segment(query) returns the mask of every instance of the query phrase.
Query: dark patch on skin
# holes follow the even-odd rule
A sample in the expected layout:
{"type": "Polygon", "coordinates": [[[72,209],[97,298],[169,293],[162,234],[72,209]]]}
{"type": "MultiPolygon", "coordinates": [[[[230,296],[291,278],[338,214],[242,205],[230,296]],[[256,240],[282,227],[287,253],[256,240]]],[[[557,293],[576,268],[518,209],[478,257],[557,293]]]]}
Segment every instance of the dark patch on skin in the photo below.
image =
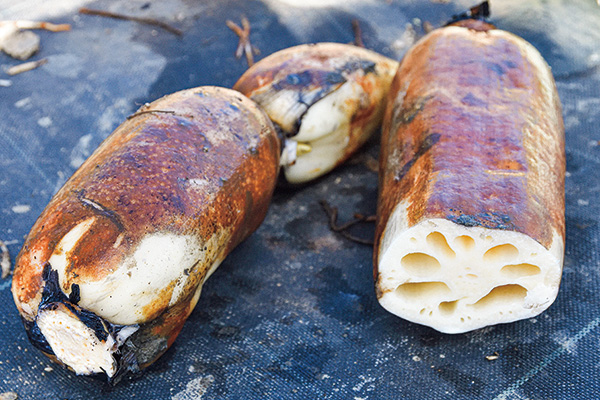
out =
{"type": "Polygon", "coordinates": [[[336,85],[345,83],[347,79],[343,76],[341,72],[335,71],[336,72],[331,72],[327,74],[325,80],[328,84],[332,85],[336,85]]]}
{"type": "Polygon", "coordinates": [[[235,132],[232,132],[233,136],[241,143],[245,144],[246,146],[248,143],[248,141],[243,137],[239,134],[235,132]]]}
{"type": "Polygon", "coordinates": [[[346,72],[353,72],[357,70],[362,70],[365,75],[369,73],[376,73],[376,63],[372,61],[366,60],[353,60],[346,63],[341,69],[341,71],[346,72]]]}
{"type": "Polygon", "coordinates": [[[96,201],[86,198],[85,197],[85,190],[81,190],[77,193],[77,197],[82,204],[88,209],[92,211],[96,214],[105,217],[111,221],[117,228],[121,232],[125,231],[125,228],[121,218],[115,211],[108,209],[101,204],[96,201]]]}
{"type": "Polygon", "coordinates": [[[455,223],[468,227],[483,227],[492,229],[511,230],[516,230],[516,228],[512,222],[509,215],[492,212],[485,212],[474,215],[470,215],[464,214],[458,210],[450,209],[450,213],[445,217],[449,220],[455,223]]]}
{"type": "Polygon", "coordinates": [[[450,365],[443,365],[435,370],[439,376],[453,385],[459,393],[464,395],[479,396],[484,386],[482,380],[474,376],[462,372],[450,365]]]}
{"type": "Polygon", "coordinates": [[[418,159],[422,156],[436,144],[441,138],[441,134],[437,133],[431,133],[424,138],[419,147],[412,157],[402,168],[396,176],[397,181],[401,180],[408,172],[412,166],[416,163],[418,159]]]}
{"type": "Polygon", "coordinates": [[[286,86],[298,87],[302,88],[302,87],[311,83],[311,76],[310,71],[303,71],[303,72],[291,74],[287,75],[283,81],[277,85],[283,84],[286,86]]]}
{"type": "Polygon", "coordinates": [[[194,118],[176,116],[178,115],[174,115],[173,117],[177,122],[178,125],[187,128],[193,128],[197,125],[192,121],[189,120],[194,118]]]}
{"type": "Polygon", "coordinates": [[[502,76],[506,73],[505,72],[503,68],[500,64],[496,63],[489,62],[485,63],[485,64],[488,69],[495,72],[498,76],[502,76]]]}
{"type": "Polygon", "coordinates": [[[299,96],[302,96],[302,93],[308,93],[320,88],[315,94],[311,94],[310,100],[300,102],[304,104],[312,105],[331,91],[333,86],[338,86],[347,80],[340,74],[335,72],[320,70],[308,70],[297,73],[288,74],[278,81],[273,83],[271,87],[265,94],[266,95],[284,90],[293,90],[298,92],[299,96]]]}
{"type": "Polygon", "coordinates": [[[411,123],[418,114],[424,109],[425,105],[431,98],[431,96],[427,96],[418,98],[412,105],[404,107],[395,107],[394,112],[393,123],[400,125],[407,124],[411,123]]]}
{"type": "Polygon", "coordinates": [[[362,70],[366,74],[371,73],[375,73],[376,63],[372,61],[359,59],[349,61],[340,68],[334,71],[310,70],[289,74],[271,86],[277,91],[292,88],[302,91],[315,86],[324,86],[322,91],[329,92],[327,85],[339,85],[347,81],[343,74],[346,73],[351,73],[358,70],[362,70]]]}
{"type": "Polygon", "coordinates": [[[69,301],[73,304],[78,304],[80,300],[80,288],[78,284],[73,283],[71,286],[71,292],[68,297],[69,301]]]}
{"type": "Polygon", "coordinates": [[[159,194],[162,200],[167,203],[171,205],[173,209],[178,211],[182,213],[182,214],[186,214],[187,206],[186,208],[186,203],[176,191],[171,193],[165,193],[159,194]]]}
{"type": "Polygon", "coordinates": [[[487,102],[475,96],[471,93],[470,92],[461,99],[461,103],[466,105],[468,106],[483,107],[487,107],[487,102]]]}

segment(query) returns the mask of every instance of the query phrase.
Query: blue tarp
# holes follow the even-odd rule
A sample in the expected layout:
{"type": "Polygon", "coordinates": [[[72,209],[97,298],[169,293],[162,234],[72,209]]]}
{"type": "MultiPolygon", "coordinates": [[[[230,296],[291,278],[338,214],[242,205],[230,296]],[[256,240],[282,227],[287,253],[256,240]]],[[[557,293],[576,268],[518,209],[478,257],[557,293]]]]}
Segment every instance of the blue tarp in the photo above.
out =
{"type": "MultiPolygon", "coordinates": [[[[492,22],[532,42],[552,66],[563,105],[567,155],[566,202],[567,240],[562,286],[555,304],[536,318],[456,335],[448,335],[399,319],[383,310],[376,301],[372,278],[372,248],[347,241],[331,231],[318,201],[323,199],[340,208],[341,219],[349,220],[353,213],[374,214],[377,198],[377,173],[368,168],[379,152],[377,137],[350,163],[315,183],[296,190],[278,190],[263,226],[229,256],[207,283],[198,304],[173,347],[140,378],[111,387],[99,380],[79,377],[53,363],[29,344],[10,293],[10,277],[0,281],[0,392],[15,392],[23,399],[397,399],[600,399],[599,228],[600,152],[600,8],[595,1],[538,1],[492,3],[492,22]],[[485,358],[498,353],[494,361],[485,358]]],[[[251,39],[263,57],[285,47],[310,42],[353,42],[352,19],[359,20],[366,46],[398,60],[422,30],[424,21],[436,27],[473,4],[465,1],[285,1],[281,0],[197,2],[171,0],[157,3],[97,1],[85,6],[162,19],[183,30],[182,38],[154,26],[77,14],[78,9],[32,1],[0,10],[0,19],[38,17],[47,9],[53,22],[71,22],[72,31],[59,33],[41,32],[41,50],[33,59],[48,58],[44,67],[12,77],[0,72],[0,79],[10,80],[10,87],[0,87],[0,239],[7,242],[13,262],[32,224],[53,195],[83,161],[114,128],[142,104],[177,90],[202,85],[232,86],[246,68],[245,61],[234,58],[237,38],[225,25],[227,18],[238,22],[244,14],[252,24],[251,39]]],[[[2,53],[0,63],[4,67],[19,63],[2,53]]],[[[368,225],[355,232],[366,237],[374,233],[368,225]]]]}

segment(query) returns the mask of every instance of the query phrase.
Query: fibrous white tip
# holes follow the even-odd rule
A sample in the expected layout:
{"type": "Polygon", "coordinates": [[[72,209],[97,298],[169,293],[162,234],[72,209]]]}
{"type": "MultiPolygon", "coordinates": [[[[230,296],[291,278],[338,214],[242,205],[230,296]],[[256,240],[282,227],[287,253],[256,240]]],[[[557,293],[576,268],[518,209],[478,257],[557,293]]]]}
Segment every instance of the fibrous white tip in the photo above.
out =
{"type": "Polygon", "coordinates": [[[37,316],[36,323],[58,359],[79,375],[87,375],[97,373],[106,373],[107,377],[111,377],[116,373],[117,365],[113,355],[117,350],[117,343],[114,337],[109,333],[104,340],[99,339],[96,332],[84,324],[73,312],[63,305],[55,307],[41,310],[37,316]]]}

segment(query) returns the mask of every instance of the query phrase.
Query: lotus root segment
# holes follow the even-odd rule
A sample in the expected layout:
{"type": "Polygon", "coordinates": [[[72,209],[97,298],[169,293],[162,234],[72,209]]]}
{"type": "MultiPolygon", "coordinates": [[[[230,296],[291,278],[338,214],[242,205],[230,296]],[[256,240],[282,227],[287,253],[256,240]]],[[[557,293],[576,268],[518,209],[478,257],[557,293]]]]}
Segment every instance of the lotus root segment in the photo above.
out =
{"type": "Polygon", "coordinates": [[[448,333],[461,333],[494,324],[505,323],[535,316],[549,307],[556,298],[562,271],[565,233],[564,210],[564,185],[565,167],[564,130],[559,100],[550,69],[536,49],[523,39],[482,22],[467,20],[432,32],[420,40],[406,55],[393,82],[383,126],[380,165],[380,182],[374,263],[377,296],[382,306],[400,317],[448,333]]]}
{"type": "Polygon", "coordinates": [[[258,103],[268,114],[284,138],[284,146],[281,159],[284,180],[291,184],[302,184],[322,176],[346,160],[379,128],[385,108],[385,100],[392,80],[398,66],[397,62],[371,51],[356,46],[334,43],[320,43],[312,45],[301,45],[276,52],[255,64],[238,80],[234,87],[258,103]]]}
{"type": "Polygon", "coordinates": [[[12,290],[15,301],[31,341],[46,354],[81,375],[103,373],[113,382],[130,372],[135,373],[151,364],[172,344],[198,300],[203,284],[230,251],[259,226],[265,216],[278,175],[280,143],[271,121],[254,103],[236,91],[212,87],[201,87],[171,94],[143,107],[113,132],[52,199],[33,227],[16,261],[12,290]]]}

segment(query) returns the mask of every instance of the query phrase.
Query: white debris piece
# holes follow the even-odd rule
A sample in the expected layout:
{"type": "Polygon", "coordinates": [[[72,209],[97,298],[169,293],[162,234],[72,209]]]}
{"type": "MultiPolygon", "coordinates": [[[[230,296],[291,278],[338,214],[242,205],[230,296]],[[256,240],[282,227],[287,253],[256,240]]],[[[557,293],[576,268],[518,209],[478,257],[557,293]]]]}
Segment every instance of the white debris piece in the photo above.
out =
{"type": "Polygon", "coordinates": [[[7,277],[10,273],[11,269],[10,258],[9,254],[8,249],[4,242],[0,240],[0,250],[2,254],[1,253],[0,260],[0,264],[1,278],[3,279],[7,277]]]}
{"type": "Polygon", "coordinates": [[[43,29],[54,32],[70,30],[70,24],[54,24],[45,22],[18,20],[12,21],[0,21],[0,49],[10,56],[21,60],[25,60],[32,56],[39,49],[40,39],[38,35],[27,30],[36,29],[43,29]]]}

